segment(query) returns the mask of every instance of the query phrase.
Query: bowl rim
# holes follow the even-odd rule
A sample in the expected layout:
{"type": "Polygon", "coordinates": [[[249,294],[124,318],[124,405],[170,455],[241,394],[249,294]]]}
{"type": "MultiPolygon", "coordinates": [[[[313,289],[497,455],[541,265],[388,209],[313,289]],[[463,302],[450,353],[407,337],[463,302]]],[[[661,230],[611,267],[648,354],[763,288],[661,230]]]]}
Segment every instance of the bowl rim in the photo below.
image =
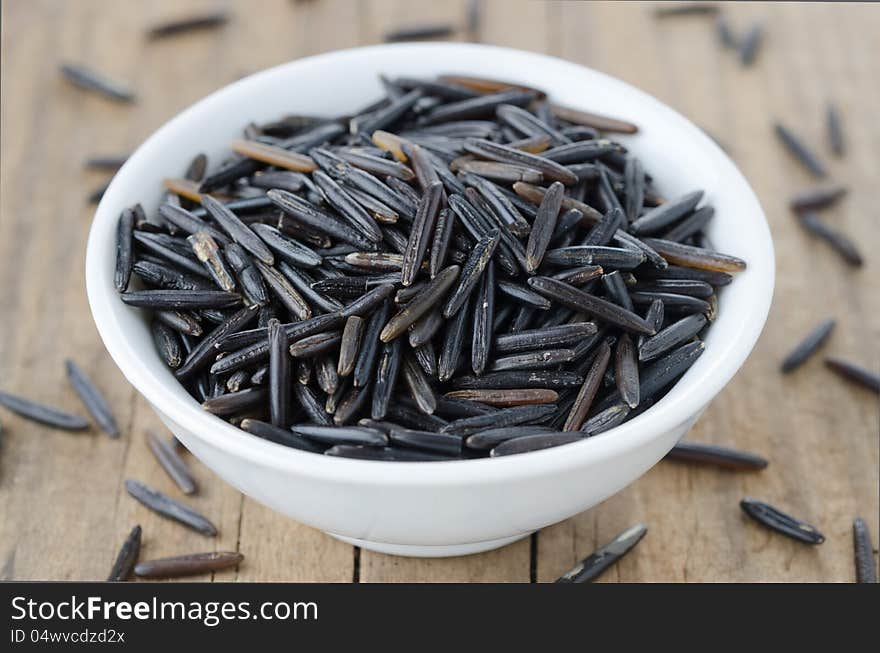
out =
{"type": "MultiPolygon", "coordinates": [[[[215,91],[175,115],[152,134],[135,150],[113,179],[95,213],[88,237],[85,271],[88,300],[99,335],[123,375],[154,408],[184,430],[235,457],[301,475],[360,484],[419,486],[468,483],[482,485],[505,479],[544,475],[549,471],[578,466],[588,459],[593,461],[611,458],[637,447],[688,421],[702,410],[742,366],[759,337],[770,311],[775,276],[775,261],[770,231],[758,198],[738,168],[710,137],[685,117],[647,93],[619,79],[593,69],[549,55],[491,45],[448,42],[382,44],[337,50],[284,63],[249,75],[215,91]],[[101,242],[100,224],[117,218],[107,205],[133,159],[138,158],[166,134],[224,96],[234,94],[254,81],[354,55],[365,56],[378,51],[437,51],[438,57],[447,49],[472,50],[477,62],[481,53],[531,59],[533,63],[588,72],[606,83],[639,98],[648,111],[655,111],[689,133],[699,147],[707,151],[717,160],[722,178],[739,186],[759,211],[754,220],[756,247],[762,250],[761,258],[748,262],[751,269],[759,267],[763,276],[745,312],[727,318],[743,322],[736,341],[726,348],[727,356],[711,362],[699,377],[687,376],[673,387],[679,390],[684,381],[688,392],[669,393],[642,414],[606,432],[581,441],[523,455],[437,462],[399,462],[360,460],[318,455],[279,445],[250,434],[174,396],[165,382],[153,375],[140,362],[142,355],[124,330],[113,323],[112,301],[121,303],[112,285],[100,282],[113,272],[102,257],[107,245],[101,242]]],[[[710,347],[700,359],[714,359],[710,347]]]]}

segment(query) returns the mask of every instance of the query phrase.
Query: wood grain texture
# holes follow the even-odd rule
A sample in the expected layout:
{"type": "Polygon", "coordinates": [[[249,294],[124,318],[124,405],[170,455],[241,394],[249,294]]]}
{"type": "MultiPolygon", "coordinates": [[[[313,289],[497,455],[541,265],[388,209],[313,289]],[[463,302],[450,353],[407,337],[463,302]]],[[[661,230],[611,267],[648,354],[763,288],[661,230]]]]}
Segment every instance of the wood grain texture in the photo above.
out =
{"type": "Polygon", "coordinates": [[[878,542],[878,471],[880,456],[880,407],[874,395],[840,382],[816,359],[783,379],[776,368],[794,341],[828,315],[839,320],[825,351],[880,369],[880,296],[876,188],[880,165],[880,87],[880,7],[870,4],[737,3],[723,8],[738,33],[760,21],[767,37],[753,67],[744,70],[733,53],[718,47],[712,21],[698,16],[655,21],[648,3],[568,3],[485,0],[477,38],[486,42],[553,54],[625,79],[675,108],[724,142],[761,199],[775,239],[778,277],[774,306],[762,338],[746,365],[698,422],[688,439],[752,449],[771,460],[767,471],[741,474],[662,462],[627,489],[595,508],[497,551],[474,556],[433,560],[396,558],[355,549],[245,498],[185,453],[200,487],[198,495],[183,499],[152,457],[144,440],[144,428],[162,429],[150,407],[127,384],[104,351],[88,313],[83,276],[85,242],[93,209],[84,200],[107,176],[81,170],[86,156],[127,152],[185,106],[243,75],[309,54],[381,41],[384,34],[399,27],[433,23],[465,24],[466,3],[392,0],[262,0],[258,3],[200,0],[117,3],[107,0],[2,2],[0,126],[0,388],[86,414],[64,379],[63,360],[71,356],[95,379],[113,407],[124,435],[115,441],[96,431],[71,435],[35,425],[2,411],[4,432],[0,457],[0,579],[103,579],[119,546],[135,522],[144,526],[144,558],[228,548],[245,554],[242,566],[201,580],[316,581],[550,581],[633,522],[644,521],[650,530],[636,550],[607,572],[600,581],[853,581],[851,519],[861,514],[878,542]],[[776,143],[771,128],[779,118],[823,155],[833,178],[850,186],[850,195],[826,217],[852,236],[867,256],[863,269],[848,269],[821,243],[807,236],[785,206],[789,195],[812,182],[776,143]],[[133,477],[196,506],[218,525],[220,536],[208,539],[148,512],[125,493],[121,481],[133,477]],[[743,495],[756,496],[817,524],[828,539],[821,547],[806,547],[759,528],[739,511],[738,502],[743,495]],[[88,64],[135,87],[139,102],[126,107],[83,92],[62,81],[56,69],[63,60],[88,64]],[[149,42],[143,34],[152,23],[219,5],[231,11],[231,21],[220,29],[149,42]],[[845,120],[848,154],[840,160],[829,155],[823,113],[828,100],[836,102],[845,120]]]}

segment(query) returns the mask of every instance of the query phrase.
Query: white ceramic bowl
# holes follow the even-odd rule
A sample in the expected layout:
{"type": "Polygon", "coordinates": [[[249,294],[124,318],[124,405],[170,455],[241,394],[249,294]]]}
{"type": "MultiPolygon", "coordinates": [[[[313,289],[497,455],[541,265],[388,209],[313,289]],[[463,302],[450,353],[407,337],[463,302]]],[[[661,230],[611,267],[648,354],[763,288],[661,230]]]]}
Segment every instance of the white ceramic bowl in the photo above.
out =
{"type": "Polygon", "coordinates": [[[701,130],[662,103],[621,81],[560,59],[510,49],[468,44],[433,43],[385,45],[334,52],[289,63],[242,79],[200,101],[163,126],[138,149],[117,174],[98,207],[89,238],[86,268],[88,296],[99,333],[118,367],[189,450],[240,491],[282,513],[362,547],[401,555],[438,556],[472,553],[498,547],[594,506],[638,478],[666,454],[743,364],[757,339],[769,312],[774,280],[774,257],[770,233],[757,198],[732,162],[701,130]],[[435,463],[399,463],[350,460],[304,453],[254,437],[203,411],[174,378],[158,356],[142,313],[120,302],[113,286],[115,228],[121,209],[140,200],[147,211],[157,210],[163,176],[181,171],[196,152],[204,152],[215,163],[228,153],[227,145],[248,121],[267,121],[288,113],[336,115],[363,107],[381,94],[378,74],[428,76],[449,71],[523,82],[547,90],[554,102],[629,119],[641,126],[638,135],[619,139],[641,158],[667,197],[702,187],[717,213],[708,232],[716,248],[747,260],[749,268],[719,294],[719,317],[707,334],[705,353],[664,398],[640,416],[599,436],[555,449],[504,458],[435,463]]]}

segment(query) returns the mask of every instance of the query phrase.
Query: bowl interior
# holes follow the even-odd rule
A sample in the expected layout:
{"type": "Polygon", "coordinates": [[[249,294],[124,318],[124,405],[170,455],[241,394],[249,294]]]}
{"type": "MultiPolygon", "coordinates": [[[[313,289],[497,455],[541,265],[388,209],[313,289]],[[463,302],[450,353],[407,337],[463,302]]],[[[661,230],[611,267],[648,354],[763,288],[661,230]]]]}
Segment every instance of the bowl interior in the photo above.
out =
{"type": "Polygon", "coordinates": [[[96,323],[107,348],[129,381],[155,406],[185,428],[243,456],[258,456],[273,464],[288,465],[313,473],[364,471],[366,479],[382,464],[387,473],[423,479],[448,477],[450,469],[474,468],[474,473],[505,473],[537,466],[572,463],[579,456],[607,456],[677,426],[700,410],[729,380],[744,361],[762,329],[772,297],[774,264],[771,238],[761,207],[743,177],[717,145],[689,121],[645,93],[601,73],[543,55],[481,45],[432,43],[384,45],[330,53],[279,66],[241,80],[209,96],[171,120],[140,147],[117,174],[97,210],[89,240],[87,263],[87,289],[96,323]],[[719,293],[719,317],[708,332],[705,353],[674,388],[650,410],[607,433],[565,447],[489,461],[484,459],[436,464],[379,463],[319,457],[257,439],[204,412],[167,369],[156,352],[143,314],[118,300],[112,282],[115,253],[115,224],[121,209],[140,201],[148,212],[155,211],[161,198],[163,177],[181,174],[194,154],[206,152],[213,170],[230,154],[226,143],[239,136],[245,123],[269,121],[289,113],[331,116],[354,112],[381,96],[378,74],[420,76],[457,73],[499,78],[544,88],[554,102],[627,119],[641,126],[638,134],[618,139],[640,157],[659,191],[669,198],[701,187],[717,212],[707,233],[717,249],[746,259],[749,268],[719,293]]]}

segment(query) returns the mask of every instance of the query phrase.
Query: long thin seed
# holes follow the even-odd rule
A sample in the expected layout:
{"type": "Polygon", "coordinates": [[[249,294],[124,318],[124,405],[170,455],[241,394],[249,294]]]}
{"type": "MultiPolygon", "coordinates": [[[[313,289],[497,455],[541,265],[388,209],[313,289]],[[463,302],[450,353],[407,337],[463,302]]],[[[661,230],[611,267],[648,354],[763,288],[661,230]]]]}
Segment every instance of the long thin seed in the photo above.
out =
{"type": "Polygon", "coordinates": [[[191,251],[187,245],[187,255],[173,249],[168,242],[165,242],[160,238],[161,234],[152,234],[144,232],[136,231],[133,233],[135,241],[140,245],[154,254],[169,261],[178,267],[195,274],[200,277],[209,278],[209,276],[202,265],[193,257],[191,257],[191,251]]]}
{"type": "Polygon", "coordinates": [[[258,223],[251,225],[251,229],[282,259],[292,264],[309,268],[319,266],[322,262],[322,257],[310,248],[294,239],[284,235],[276,228],[271,225],[258,223]]]}
{"type": "Polygon", "coordinates": [[[203,263],[218,287],[223,291],[231,292],[235,289],[236,283],[221,254],[217,243],[207,231],[199,231],[187,238],[197,258],[203,263]]]}
{"type": "MultiPolygon", "coordinates": [[[[449,297],[443,308],[444,317],[449,318],[459,311],[476,286],[494,253],[500,238],[500,229],[493,229],[478,240],[471,252],[461,274],[458,285],[449,297]]],[[[456,268],[456,273],[459,266],[451,266],[456,268]]]]}
{"type": "Polygon", "coordinates": [[[342,149],[334,152],[338,157],[353,165],[371,174],[383,177],[391,176],[406,181],[411,181],[415,176],[412,170],[406,165],[377,156],[372,155],[365,152],[352,149],[342,149]]]}
{"type": "Polygon", "coordinates": [[[555,390],[535,388],[537,389],[477,389],[457,390],[446,393],[447,397],[459,398],[483,403],[494,406],[506,407],[522,405],[555,403],[558,398],[558,394],[555,390]]]}
{"type": "Polygon", "coordinates": [[[112,438],[118,437],[120,433],[114,417],[110,408],[100,391],[83,371],[74,361],[67,359],[65,363],[68,378],[86,408],[100,428],[112,438]]]}
{"type": "Polygon", "coordinates": [[[186,496],[193,494],[197,491],[196,483],[176,449],[171,446],[168,441],[158,437],[153,431],[148,429],[146,435],[148,445],[152,453],[163,469],[186,496]]]}
{"type": "Polygon", "coordinates": [[[463,347],[466,328],[470,317],[467,311],[460,311],[448,321],[448,322],[438,363],[438,379],[444,382],[449,380],[454,376],[463,347]]]}
{"type": "Polygon", "coordinates": [[[598,319],[620,327],[629,331],[651,335],[655,333],[654,327],[634,313],[616,305],[596,297],[562,282],[546,277],[533,277],[528,280],[528,284],[539,293],[569,308],[592,315],[598,319]]]}
{"type": "Polygon", "coordinates": [[[251,140],[237,139],[230,142],[230,148],[237,153],[254,160],[288,170],[307,173],[316,171],[317,167],[313,159],[308,156],[283,148],[251,140]]]}
{"type": "Polygon", "coordinates": [[[435,227],[429,255],[429,273],[432,280],[444,265],[448,254],[449,243],[455,224],[455,215],[449,208],[442,208],[438,214],[435,227]]]}
{"type": "Polygon", "coordinates": [[[150,326],[154,343],[162,359],[167,366],[175,370],[180,367],[183,357],[183,352],[180,339],[177,335],[175,331],[159,320],[154,320],[150,326]]]}
{"type": "Polygon", "coordinates": [[[427,377],[413,355],[407,353],[403,355],[402,368],[402,372],[404,381],[419,410],[426,414],[432,414],[436,408],[436,398],[427,377]]]}
{"type": "Polygon", "coordinates": [[[530,272],[536,271],[542,262],[545,252],[554,232],[565,191],[563,184],[559,182],[553,182],[545,194],[538,209],[537,217],[533,223],[526,249],[527,266],[530,272]]]}
{"type": "Polygon", "coordinates": [[[640,160],[634,156],[630,156],[627,160],[624,171],[625,211],[628,222],[632,223],[637,220],[642,207],[644,203],[645,185],[645,177],[643,168],[640,160]]]}
{"type": "Polygon", "coordinates": [[[274,318],[269,320],[267,329],[269,345],[269,399],[270,421],[273,425],[282,427],[288,424],[290,412],[290,359],[288,351],[288,337],[279,320],[274,318]]]}
{"type": "Polygon", "coordinates": [[[492,115],[498,107],[506,104],[517,105],[525,105],[532,101],[535,97],[533,92],[516,89],[507,89],[499,92],[442,104],[428,112],[422,122],[426,126],[454,120],[473,119],[492,115]]]}
{"type": "Polygon", "coordinates": [[[319,425],[330,426],[332,422],[330,418],[325,411],[323,406],[320,405],[314,392],[308,386],[301,383],[294,383],[294,395],[298,402],[312,422],[319,425]]]}
{"type": "Polygon", "coordinates": [[[498,358],[494,360],[490,366],[490,371],[496,372],[514,370],[539,370],[553,368],[561,364],[572,361],[575,357],[575,353],[573,349],[562,348],[527,352],[498,358]]]}
{"type": "Polygon", "coordinates": [[[169,578],[195,575],[237,567],[245,557],[239,552],[224,551],[190,554],[144,561],[137,564],[134,569],[136,576],[144,578],[169,578]]]}
{"type": "Polygon", "coordinates": [[[599,434],[609,430],[622,423],[628,416],[631,410],[628,404],[621,402],[609,407],[597,413],[588,419],[581,427],[580,431],[591,436],[599,434]]]}
{"type": "Polygon", "coordinates": [[[555,249],[547,252],[544,261],[549,264],[569,267],[574,266],[596,265],[608,270],[614,269],[629,270],[636,268],[644,262],[646,258],[643,252],[635,249],[590,245],[580,245],[555,249]]]}
{"type": "Polygon", "coordinates": [[[365,460],[396,461],[407,462],[439,462],[458,459],[456,457],[417,450],[413,450],[394,447],[373,447],[354,445],[336,445],[324,451],[326,455],[365,460]]]}
{"type": "Polygon", "coordinates": [[[606,371],[611,357],[611,349],[607,341],[603,341],[599,347],[597,354],[584,378],[583,383],[564,423],[563,430],[568,431],[577,431],[583,426],[606,371]]]}
{"type": "Polygon", "coordinates": [[[548,159],[508,146],[481,139],[466,139],[464,146],[467,151],[479,157],[493,161],[520,165],[540,171],[546,179],[561,182],[566,185],[571,185],[577,183],[577,176],[564,166],[548,159]]]}
{"type": "Polygon", "coordinates": [[[268,265],[272,265],[274,261],[273,254],[267,245],[243,222],[227,207],[209,195],[203,195],[201,203],[211,216],[232,239],[262,262],[268,265]]]}
{"type": "Polygon", "coordinates": [[[550,111],[555,117],[565,121],[593,128],[602,132],[614,132],[630,134],[638,132],[638,128],[635,124],[622,120],[582,110],[577,110],[550,103],[550,111]]]}
{"type": "Polygon", "coordinates": [[[742,259],[710,250],[665,240],[653,238],[648,238],[644,241],[654,249],[670,263],[682,266],[720,272],[736,272],[745,269],[746,263],[742,259]]]}
{"type": "Polygon", "coordinates": [[[688,341],[699,333],[706,325],[708,320],[702,313],[687,316],[663,329],[653,336],[646,339],[639,348],[639,360],[644,362],[655,359],[659,356],[688,341]]]}
{"type": "Polygon", "coordinates": [[[415,430],[396,427],[391,427],[388,436],[392,445],[448,455],[457,456],[461,454],[464,439],[459,435],[415,430]]]}
{"type": "Polygon", "coordinates": [[[154,312],[155,321],[160,322],[180,333],[195,336],[202,336],[203,330],[201,323],[194,314],[180,311],[163,310],[154,312]]]}
{"type": "Polygon", "coordinates": [[[224,416],[233,415],[253,408],[262,404],[268,397],[267,389],[262,388],[248,388],[238,392],[225,394],[207,399],[202,404],[203,409],[210,413],[220,416],[224,416]]]}
{"type": "Polygon", "coordinates": [[[89,429],[89,423],[86,419],[46,405],[0,391],[0,405],[25,418],[53,427],[72,431],[89,429]]]}
{"type": "Polygon", "coordinates": [[[636,524],[616,536],[608,543],[587,557],[570,570],[557,579],[556,583],[584,583],[592,581],[633,548],[643,538],[647,531],[647,527],[643,524],[636,524]]]}
{"type": "Polygon", "coordinates": [[[595,334],[597,330],[596,325],[590,322],[579,322],[544,328],[525,330],[514,333],[501,335],[496,338],[495,347],[496,352],[519,352],[542,349],[559,346],[575,344],[587,336],[595,334]]]}
{"type": "Polygon", "coordinates": [[[177,378],[182,379],[210,364],[213,357],[216,353],[215,345],[228,336],[236,333],[256,316],[258,312],[258,306],[249,306],[239,310],[218,326],[210,333],[199,341],[198,345],[190,352],[185,361],[174,373],[177,378]]]}
{"type": "Polygon", "coordinates": [[[763,30],[760,25],[754,24],[742,39],[739,48],[739,54],[741,63],[745,66],[750,66],[754,61],[763,39],[763,30]]]}
{"type": "Polygon", "coordinates": [[[443,192],[443,185],[439,182],[433,182],[425,191],[420,202],[412,227],[404,255],[401,273],[401,281],[404,286],[411,285],[422,263],[430,236],[433,232],[435,221],[443,192]]]}
{"type": "Polygon", "coordinates": [[[877,583],[877,578],[874,560],[874,553],[869,531],[866,522],[861,518],[856,518],[853,523],[853,535],[854,553],[856,576],[856,582],[861,583],[877,583]]]}
{"type": "Polygon", "coordinates": [[[60,66],[60,71],[65,78],[77,87],[97,93],[112,100],[129,103],[135,100],[135,93],[122,83],[100,74],[82,65],[66,63],[60,66]]]}
{"type": "Polygon", "coordinates": [[[676,460],[720,467],[727,469],[744,471],[765,469],[769,462],[762,457],[752,453],[715,445],[690,442],[680,442],[671,449],[666,458],[676,460]]]}
{"type": "Polygon", "coordinates": [[[132,306],[159,309],[188,309],[211,308],[227,308],[241,303],[241,298],[238,294],[221,291],[185,291],[162,289],[150,290],[130,291],[120,294],[120,298],[123,302],[132,306]]]}
{"type": "Polygon", "coordinates": [[[517,406],[499,410],[493,413],[455,420],[442,427],[440,431],[465,435],[490,427],[497,428],[504,426],[513,426],[530,423],[553,414],[556,408],[551,404],[543,404],[539,405],[517,406]]]}
{"type": "Polygon", "coordinates": [[[403,345],[400,339],[396,339],[388,343],[383,343],[378,365],[372,400],[371,415],[374,420],[380,420],[385,418],[393,392],[394,392],[402,359],[403,345]]]}
{"type": "Polygon", "coordinates": [[[111,171],[117,170],[123,166],[130,155],[124,154],[117,155],[105,155],[91,156],[84,161],[84,166],[89,169],[111,171]]]}
{"type": "Polygon", "coordinates": [[[837,184],[833,185],[825,185],[808,189],[800,192],[793,196],[789,201],[789,205],[792,210],[797,212],[802,211],[823,209],[833,205],[840,199],[846,195],[848,191],[847,187],[837,184]]]}
{"type": "Polygon", "coordinates": [[[376,111],[352,119],[349,124],[349,131],[353,134],[372,134],[376,131],[388,128],[413,107],[420,98],[422,94],[420,89],[416,89],[391,102],[386,106],[376,111]]]}
{"type": "Polygon", "coordinates": [[[483,430],[468,436],[464,443],[467,448],[481,450],[489,450],[505,441],[517,438],[534,435],[555,433],[556,431],[548,427],[540,426],[519,426],[515,427],[494,428],[483,430]]]}
{"type": "Polygon", "coordinates": [[[845,140],[841,117],[837,107],[833,104],[829,102],[826,112],[826,120],[828,136],[830,148],[833,154],[839,157],[845,155],[845,140]]]}
{"type": "Polygon", "coordinates": [[[567,388],[579,386],[583,383],[583,377],[574,372],[550,370],[513,370],[509,371],[488,373],[481,376],[457,376],[452,381],[452,387],[463,390],[494,389],[541,388],[567,388]]]}
{"type": "Polygon", "coordinates": [[[158,210],[161,217],[167,222],[173,225],[182,231],[188,234],[194,234],[201,231],[207,232],[219,243],[225,244],[229,243],[229,239],[226,234],[216,229],[207,223],[190,211],[181,207],[168,203],[163,203],[158,210]]]}
{"type": "Polygon", "coordinates": [[[523,436],[507,440],[493,447],[490,452],[491,458],[542,450],[576,442],[587,437],[581,432],[553,432],[551,433],[541,433],[523,436]]]}
{"type": "MultiPolygon", "coordinates": [[[[295,222],[334,239],[342,241],[367,250],[374,248],[375,244],[358,231],[333,215],[314,206],[305,200],[287,191],[280,189],[270,189],[266,194],[271,201],[287,215],[291,217],[295,222]]],[[[279,222],[279,228],[284,230],[283,226],[279,222]]]]}
{"type": "Polygon", "coordinates": [[[350,197],[342,187],[327,174],[319,170],[314,172],[312,176],[327,202],[336,209],[338,213],[369,239],[374,242],[379,242],[382,238],[382,233],[376,221],[368,214],[366,210],[350,197]]]}
{"type": "Polygon", "coordinates": [[[353,374],[353,383],[356,388],[366,387],[373,380],[373,373],[378,357],[377,352],[381,342],[389,342],[383,336],[388,326],[388,315],[390,311],[390,302],[386,299],[370,317],[363,337],[359,355],[353,374]]]}
{"type": "Polygon", "coordinates": [[[222,26],[229,21],[229,16],[227,12],[221,10],[195,15],[188,16],[183,18],[162,23],[155,25],[148,30],[148,37],[152,39],[158,39],[181,34],[192,31],[217,28],[222,26]]]}
{"type": "Polygon", "coordinates": [[[444,324],[444,320],[439,305],[421,317],[419,320],[409,327],[409,343],[412,348],[417,349],[425,345],[429,344],[434,336],[444,324]]]}
{"type": "Polygon", "coordinates": [[[400,335],[412,324],[444,298],[448,290],[458,277],[460,270],[459,266],[453,265],[444,269],[432,280],[428,284],[420,295],[412,300],[392,318],[388,322],[381,331],[380,338],[383,342],[389,342],[400,335]]]}
{"type": "Polygon", "coordinates": [[[293,433],[287,429],[278,427],[266,422],[248,418],[243,420],[240,425],[241,429],[258,437],[284,446],[314,453],[323,453],[323,447],[299,435],[293,433]]]}
{"type": "Polygon", "coordinates": [[[524,305],[540,309],[541,310],[546,310],[550,308],[551,304],[549,300],[522,285],[502,280],[497,281],[497,287],[502,293],[524,305]]]}
{"type": "Polygon", "coordinates": [[[128,493],[146,507],[161,515],[178,522],[202,534],[213,537],[217,535],[217,529],[208,519],[192,508],[183,504],[160,492],[138,481],[128,479],[124,482],[128,493]]]}
{"type": "Polygon", "coordinates": [[[330,331],[309,336],[298,340],[289,346],[290,355],[296,358],[311,358],[337,349],[341,341],[342,335],[340,331],[330,331]]]}
{"type": "Polygon", "coordinates": [[[358,316],[354,315],[349,317],[346,321],[341,340],[337,370],[338,374],[344,377],[350,375],[353,371],[357,360],[357,356],[364,330],[364,319],[358,316]]]}
{"type": "Polygon", "coordinates": [[[333,298],[325,296],[315,290],[312,286],[313,280],[306,272],[300,270],[284,261],[278,263],[277,268],[305,300],[307,304],[327,313],[333,313],[342,309],[343,305],[337,300],[333,298]]]}
{"type": "Polygon", "coordinates": [[[162,183],[168,191],[179,197],[176,199],[183,198],[192,202],[200,203],[203,195],[200,191],[200,187],[198,183],[187,179],[179,178],[165,178],[162,183]]]}
{"type": "Polygon", "coordinates": [[[352,427],[318,426],[302,424],[292,425],[291,430],[295,433],[315,441],[330,445],[341,444],[354,444],[370,446],[385,446],[389,443],[387,437],[383,432],[361,427],[352,427]]]}
{"type": "Polygon", "coordinates": [[[827,172],[824,166],[811,150],[809,150],[805,144],[786,127],[780,123],[776,123],[774,129],[777,136],[793,157],[816,178],[823,178],[827,176],[827,172]]]}
{"type": "Polygon", "coordinates": [[[115,582],[124,581],[128,579],[133,571],[138,559],[141,547],[142,529],[140,525],[136,525],[131,531],[123,543],[118,553],[107,580],[109,582],[115,582]]]}
{"type": "Polygon", "coordinates": [[[116,237],[116,263],[114,277],[114,284],[118,292],[124,292],[128,286],[133,264],[133,233],[135,218],[134,212],[127,208],[122,211],[118,223],[116,237]]]}
{"type": "Polygon", "coordinates": [[[479,288],[474,299],[474,311],[473,332],[471,354],[471,367],[475,375],[482,374],[487,364],[491,352],[493,329],[492,318],[495,312],[495,277],[494,264],[490,260],[481,279],[479,288]]]}
{"type": "Polygon", "coordinates": [[[840,376],[880,395],[880,375],[869,370],[839,358],[833,357],[825,358],[825,365],[840,376]]]}
{"type": "Polygon", "coordinates": [[[631,224],[630,228],[633,233],[640,235],[653,234],[675,222],[694,209],[703,196],[703,191],[699,190],[683,195],[677,199],[666,202],[646,212],[631,224]]]}
{"type": "Polygon", "coordinates": [[[620,395],[629,407],[634,409],[639,405],[640,395],[638,362],[636,348],[629,334],[624,333],[619,338],[616,346],[614,378],[620,395]]]}
{"type": "Polygon", "coordinates": [[[782,362],[780,368],[783,373],[788,373],[800,366],[822,346],[830,336],[837,322],[832,317],[825,320],[812,330],[791,352],[782,362]]]}
{"type": "Polygon", "coordinates": [[[745,513],[759,523],[767,527],[791,538],[809,544],[819,545],[825,541],[825,537],[813,526],[787,514],[768,504],[753,498],[747,497],[740,501],[740,506],[745,513]]]}
{"type": "Polygon", "coordinates": [[[681,219],[675,226],[663,235],[663,239],[672,241],[681,242],[690,237],[702,232],[714,215],[714,208],[710,206],[703,206],[696,210],[691,215],[681,219]]]}
{"type": "Polygon", "coordinates": [[[799,221],[808,231],[822,239],[830,246],[849,264],[855,267],[860,267],[863,263],[863,259],[856,246],[847,236],[829,226],[817,215],[809,212],[803,212],[798,214],[799,221]]]}
{"type": "Polygon", "coordinates": [[[393,285],[389,283],[383,283],[370,290],[358,299],[345,306],[339,313],[340,317],[347,318],[353,315],[358,315],[362,317],[370,313],[377,306],[383,302],[393,293],[395,289],[393,285]]]}
{"type": "Polygon", "coordinates": [[[312,317],[312,310],[300,294],[293,286],[290,281],[275,268],[267,265],[258,259],[253,262],[262,275],[266,283],[284,307],[294,316],[300,320],[307,320],[312,317]]]}

